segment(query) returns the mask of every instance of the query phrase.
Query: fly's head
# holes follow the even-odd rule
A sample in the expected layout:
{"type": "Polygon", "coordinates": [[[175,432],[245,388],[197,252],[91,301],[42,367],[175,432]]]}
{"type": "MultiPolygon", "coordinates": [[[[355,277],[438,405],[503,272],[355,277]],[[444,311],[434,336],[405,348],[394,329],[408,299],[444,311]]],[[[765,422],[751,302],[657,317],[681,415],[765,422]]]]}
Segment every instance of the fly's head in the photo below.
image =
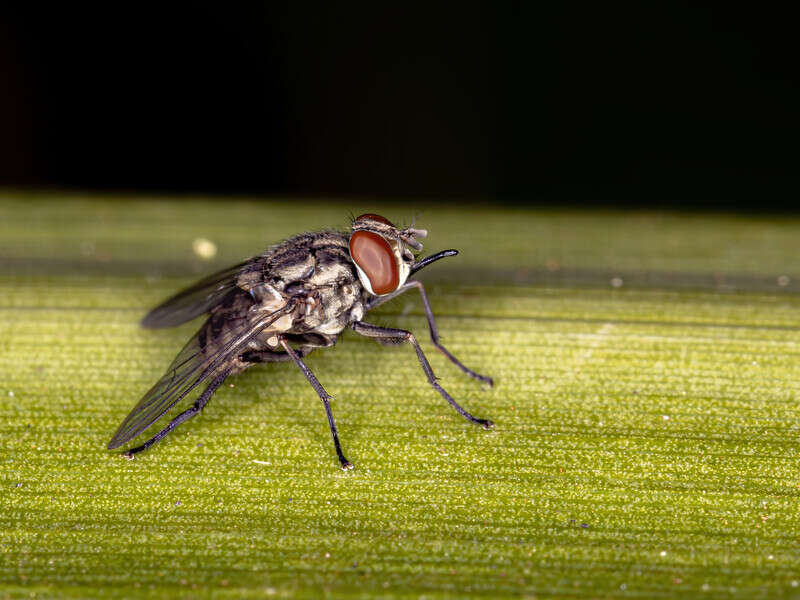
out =
{"type": "Polygon", "coordinates": [[[410,228],[398,229],[387,218],[374,214],[363,214],[353,221],[349,245],[350,255],[356,268],[360,280],[365,289],[373,295],[385,295],[393,292],[403,285],[412,272],[415,261],[415,252],[421,251],[422,245],[416,238],[424,238],[427,234],[426,230],[410,228]]]}

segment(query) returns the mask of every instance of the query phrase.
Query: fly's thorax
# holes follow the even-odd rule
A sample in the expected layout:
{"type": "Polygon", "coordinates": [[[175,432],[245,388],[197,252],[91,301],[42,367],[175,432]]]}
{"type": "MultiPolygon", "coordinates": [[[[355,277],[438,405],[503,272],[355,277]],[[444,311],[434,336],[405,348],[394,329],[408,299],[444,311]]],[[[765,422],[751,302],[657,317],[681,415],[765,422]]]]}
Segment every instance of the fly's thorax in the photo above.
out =
{"type": "MultiPolygon", "coordinates": [[[[285,303],[290,305],[291,310],[280,317],[259,335],[259,343],[266,344],[273,349],[278,347],[280,334],[296,334],[317,333],[323,335],[337,335],[354,321],[362,318],[365,312],[364,294],[360,284],[355,276],[351,275],[344,283],[337,283],[316,287],[306,283],[301,291],[296,283],[290,288],[295,292],[288,296],[284,293],[285,303]]],[[[263,309],[260,305],[254,304],[250,311],[259,311],[263,309]]]]}
{"type": "Polygon", "coordinates": [[[275,311],[287,310],[254,339],[254,345],[273,350],[279,349],[281,335],[319,334],[325,336],[336,336],[354,321],[362,318],[365,311],[365,294],[348,250],[348,235],[342,232],[326,231],[298,235],[272,247],[239,276],[237,283],[252,303],[247,312],[251,315],[257,313],[265,316],[275,311]]]}
{"type": "Polygon", "coordinates": [[[267,282],[280,292],[293,284],[306,282],[315,285],[328,279],[332,280],[336,278],[335,270],[337,264],[349,263],[349,255],[347,249],[347,234],[335,231],[324,231],[312,233],[304,233],[285,240],[271,247],[263,254],[255,259],[245,277],[240,276],[239,283],[243,289],[261,282],[267,282]]]}
{"type": "Polygon", "coordinates": [[[360,319],[364,313],[362,289],[356,278],[352,279],[341,285],[331,285],[318,289],[318,296],[316,304],[307,309],[302,321],[304,329],[327,335],[337,335],[354,321],[360,319]]]}

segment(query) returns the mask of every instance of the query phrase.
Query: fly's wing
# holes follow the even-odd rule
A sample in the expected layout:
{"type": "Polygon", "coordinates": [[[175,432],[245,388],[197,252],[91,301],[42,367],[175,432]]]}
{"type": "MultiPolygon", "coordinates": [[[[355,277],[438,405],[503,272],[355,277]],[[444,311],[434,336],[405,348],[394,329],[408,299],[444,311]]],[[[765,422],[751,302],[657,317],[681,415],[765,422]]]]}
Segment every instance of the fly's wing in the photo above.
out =
{"type": "Polygon", "coordinates": [[[172,327],[187,322],[221,304],[232,291],[237,288],[238,277],[247,265],[249,260],[208,276],[190,287],[176,294],[148,313],[141,322],[142,327],[151,329],[172,327]]]}
{"type": "Polygon", "coordinates": [[[137,436],[148,428],[203,381],[211,376],[224,364],[239,353],[249,342],[283,315],[291,310],[292,306],[287,306],[266,315],[257,313],[245,319],[231,328],[220,338],[214,340],[216,351],[210,355],[205,351],[201,340],[205,335],[205,326],[191,339],[176,357],[163,377],[148,391],[122,423],[108,444],[108,449],[117,448],[137,436]]]}

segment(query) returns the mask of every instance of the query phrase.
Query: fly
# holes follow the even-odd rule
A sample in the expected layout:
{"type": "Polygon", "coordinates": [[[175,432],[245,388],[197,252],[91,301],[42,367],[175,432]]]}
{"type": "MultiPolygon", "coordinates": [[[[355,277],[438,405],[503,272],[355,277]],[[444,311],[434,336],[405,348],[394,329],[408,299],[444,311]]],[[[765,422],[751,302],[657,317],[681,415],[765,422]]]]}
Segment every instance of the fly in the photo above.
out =
{"type": "Polygon", "coordinates": [[[207,385],[192,406],[178,415],[150,439],[124,453],[128,459],[152,446],[181,424],[201,412],[214,393],[226,379],[258,363],[291,361],[299,368],[322,400],[339,461],[343,470],[354,468],[343,454],[330,405],[331,397],[302,359],[315,349],[332,346],[346,327],[386,345],[410,343],[431,386],[466,419],[489,430],[493,425],[490,420],[476,418],[464,409],[438,383],[432,369],[415,336],[408,330],[377,326],[363,320],[368,311],[412,289],[419,290],[433,344],[466,375],[492,385],[493,380],[466,367],[440,343],[436,324],[423,284],[409,277],[433,262],[459,253],[455,250],[445,250],[417,261],[414,255],[423,249],[418,239],[427,236],[426,230],[411,228],[399,229],[380,215],[364,214],[353,220],[351,232],[327,231],[299,234],[246,261],[212,275],[173,296],[147,314],[142,321],[143,328],[171,328],[208,312],[208,318],[170,365],[163,377],[149,390],[120,425],[107,447],[115,450],[143,433],[200,384],[207,385]]]}

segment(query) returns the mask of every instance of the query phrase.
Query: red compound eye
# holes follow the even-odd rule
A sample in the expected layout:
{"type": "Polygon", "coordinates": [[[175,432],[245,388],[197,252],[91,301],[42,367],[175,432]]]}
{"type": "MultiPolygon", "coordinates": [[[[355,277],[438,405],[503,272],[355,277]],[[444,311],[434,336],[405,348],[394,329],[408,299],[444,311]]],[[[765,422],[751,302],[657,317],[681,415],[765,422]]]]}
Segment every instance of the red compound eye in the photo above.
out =
{"type": "MultiPolygon", "coordinates": [[[[354,262],[363,272],[369,280],[373,293],[377,295],[387,294],[397,289],[399,285],[399,277],[398,268],[395,256],[386,240],[378,234],[366,231],[356,231],[351,237],[349,243],[350,254],[354,262]]],[[[374,214],[369,216],[374,219],[374,214]]]]}
{"type": "Polygon", "coordinates": [[[369,219],[383,223],[393,227],[395,226],[386,218],[379,215],[370,213],[366,213],[361,215],[355,219],[356,222],[367,219],[369,219]]]}

